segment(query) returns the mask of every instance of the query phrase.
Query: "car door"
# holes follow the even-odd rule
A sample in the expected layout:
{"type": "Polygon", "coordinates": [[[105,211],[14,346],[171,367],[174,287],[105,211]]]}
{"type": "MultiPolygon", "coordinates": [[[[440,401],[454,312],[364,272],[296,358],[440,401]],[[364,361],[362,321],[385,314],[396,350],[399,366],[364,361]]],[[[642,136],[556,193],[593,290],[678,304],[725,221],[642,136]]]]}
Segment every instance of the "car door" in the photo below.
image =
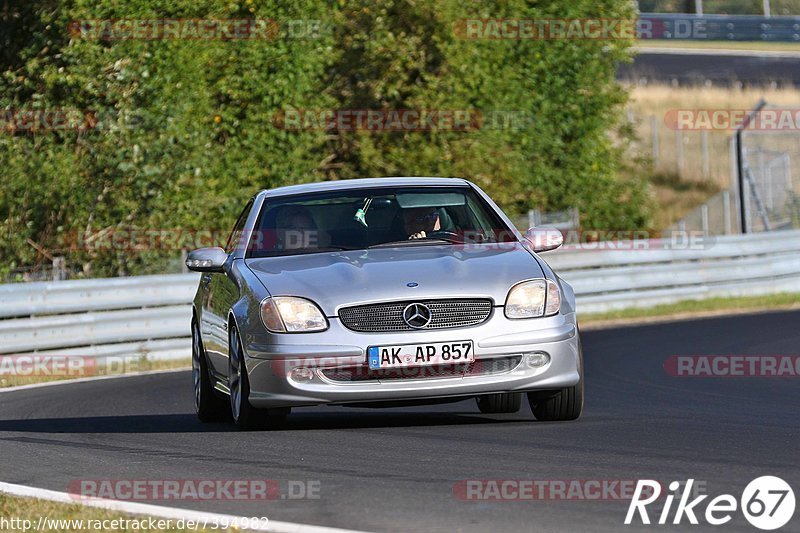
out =
{"type": "Polygon", "coordinates": [[[224,273],[205,273],[202,280],[208,287],[203,305],[204,310],[202,314],[201,327],[201,332],[208,357],[213,372],[219,376],[227,376],[228,354],[228,317],[229,311],[234,303],[239,297],[239,288],[238,284],[231,274],[231,264],[233,260],[233,252],[241,239],[248,217],[253,205],[253,200],[250,200],[240,215],[229,236],[224,250],[229,254],[224,273]]]}

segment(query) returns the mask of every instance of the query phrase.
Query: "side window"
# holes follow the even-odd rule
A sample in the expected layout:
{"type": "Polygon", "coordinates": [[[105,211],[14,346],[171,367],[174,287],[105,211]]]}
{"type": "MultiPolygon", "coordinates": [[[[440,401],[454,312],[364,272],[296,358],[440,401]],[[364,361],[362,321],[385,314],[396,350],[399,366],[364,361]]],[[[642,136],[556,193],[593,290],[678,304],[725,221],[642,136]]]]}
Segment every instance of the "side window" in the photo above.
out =
{"type": "Polygon", "coordinates": [[[253,205],[253,200],[250,200],[240,215],[229,237],[224,250],[229,254],[233,252],[237,245],[239,245],[242,237],[247,219],[253,205]]]}

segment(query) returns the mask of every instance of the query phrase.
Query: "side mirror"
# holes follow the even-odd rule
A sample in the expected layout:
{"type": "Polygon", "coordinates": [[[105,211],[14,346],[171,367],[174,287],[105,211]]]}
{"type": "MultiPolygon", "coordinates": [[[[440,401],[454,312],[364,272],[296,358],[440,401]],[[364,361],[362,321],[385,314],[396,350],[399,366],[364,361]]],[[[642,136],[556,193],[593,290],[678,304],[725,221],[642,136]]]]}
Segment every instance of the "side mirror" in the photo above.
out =
{"type": "Polygon", "coordinates": [[[558,248],[563,245],[564,239],[562,233],[558,229],[550,227],[538,227],[528,229],[524,237],[530,242],[534,251],[538,253],[553,250],[558,248]]]}
{"type": "Polygon", "coordinates": [[[190,270],[198,272],[223,272],[223,266],[228,259],[228,255],[221,247],[207,247],[194,250],[189,253],[185,263],[190,270]]]}

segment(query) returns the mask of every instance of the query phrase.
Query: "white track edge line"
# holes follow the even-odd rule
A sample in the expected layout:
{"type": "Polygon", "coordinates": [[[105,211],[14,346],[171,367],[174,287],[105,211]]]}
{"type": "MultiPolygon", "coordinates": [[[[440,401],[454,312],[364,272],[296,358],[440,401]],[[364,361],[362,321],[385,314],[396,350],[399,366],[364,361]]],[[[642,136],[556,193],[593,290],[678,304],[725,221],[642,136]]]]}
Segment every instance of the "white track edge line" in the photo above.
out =
{"type": "MultiPolygon", "coordinates": [[[[146,515],[175,520],[211,521],[216,520],[226,520],[230,522],[237,519],[241,520],[246,517],[206,512],[134,502],[94,498],[85,500],[76,498],[66,493],[22,485],[0,482],[0,493],[21,497],[28,497],[67,504],[75,504],[102,509],[137,515],[146,515]]],[[[260,525],[246,531],[260,531],[276,533],[357,533],[351,530],[270,520],[268,525],[260,525]]]]}

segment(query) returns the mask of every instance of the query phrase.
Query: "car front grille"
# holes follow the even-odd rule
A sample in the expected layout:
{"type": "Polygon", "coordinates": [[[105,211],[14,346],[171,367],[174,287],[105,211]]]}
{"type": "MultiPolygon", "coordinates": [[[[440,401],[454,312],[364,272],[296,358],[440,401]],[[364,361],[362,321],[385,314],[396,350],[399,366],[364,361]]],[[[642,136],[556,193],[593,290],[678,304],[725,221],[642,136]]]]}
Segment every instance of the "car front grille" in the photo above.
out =
{"type": "Polygon", "coordinates": [[[358,365],[321,369],[320,371],[324,377],[334,382],[343,383],[378,381],[416,380],[455,377],[482,376],[509,372],[520,364],[522,357],[518,355],[497,358],[481,359],[466,363],[372,370],[366,365],[358,365]]]}
{"type": "Polygon", "coordinates": [[[447,299],[445,300],[429,300],[394,302],[364,305],[342,308],[339,312],[339,317],[343,325],[349,329],[359,332],[384,332],[455,328],[477,325],[488,319],[492,310],[492,301],[488,299],[447,299]],[[430,310],[430,321],[425,327],[415,328],[406,323],[403,317],[404,310],[411,304],[422,304],[430,310]]]}

